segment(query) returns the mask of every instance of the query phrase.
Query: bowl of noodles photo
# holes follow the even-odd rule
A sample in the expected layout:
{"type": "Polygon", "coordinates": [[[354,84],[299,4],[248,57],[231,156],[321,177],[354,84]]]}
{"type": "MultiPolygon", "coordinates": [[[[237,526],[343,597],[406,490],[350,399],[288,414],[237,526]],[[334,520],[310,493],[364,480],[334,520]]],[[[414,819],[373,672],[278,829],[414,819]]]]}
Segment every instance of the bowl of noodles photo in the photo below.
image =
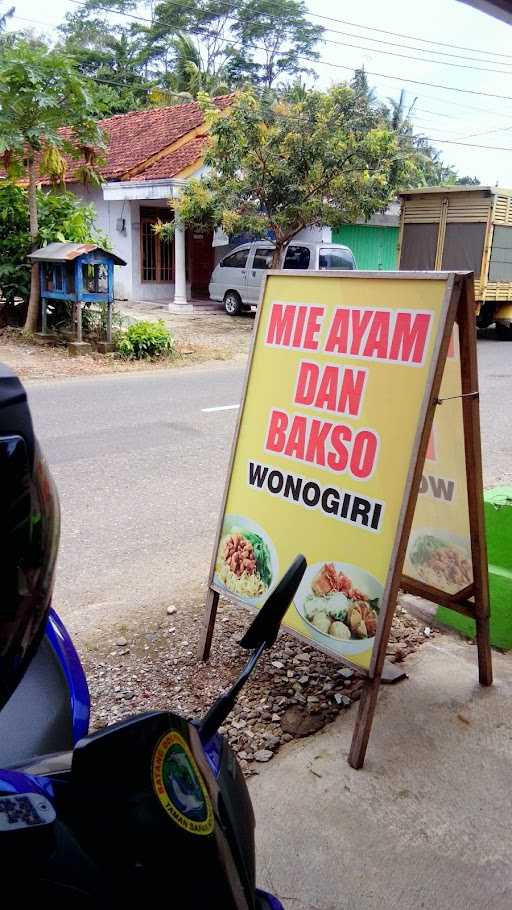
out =
{"type": "Polygon", "coordinates": [[[214,577],[216,584],[250,605],[257,606],[263,601],[279,578],[277,555],[272,541],[263,529],[250,519],[235,515],[225,515],[220,542],[217,554],[214,577]]]}
{"type": "Polygon", "coordinates": [[[470,541],[442,530],[421,529],[412,533],[405,561],[405,574],[413,577],[433,587],[451,594],[456,593],[471,584],[473,580],[470,541]]]}
{"type": "Polygon", "coordinates": [[[294,600],[297,611],[310,630],[313,639],[341,655],[359,654],[371,649],[376,631],[384,587],[376,578],[361,568],[352,564],[332,561],[316,563],[307,569],[294,600]]]}

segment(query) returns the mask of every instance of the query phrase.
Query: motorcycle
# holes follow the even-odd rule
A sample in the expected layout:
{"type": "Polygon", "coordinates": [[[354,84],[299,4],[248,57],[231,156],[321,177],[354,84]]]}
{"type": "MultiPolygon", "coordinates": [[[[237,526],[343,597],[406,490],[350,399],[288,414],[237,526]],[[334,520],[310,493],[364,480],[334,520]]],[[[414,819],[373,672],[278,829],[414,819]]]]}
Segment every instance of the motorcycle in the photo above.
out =
{"type": "Polygon", "coordinates": [[[89,697],[83,669],[66,630],[55,613],[47,609],[51,595],[48,566],[54,567],[57,518],[52,480],[35,443],[23,386],[9,373],[9,408],[2,408],[6,385],[0,372],[0,508],[2,553],[17,563],[16,572],[7,573],[7,590],[15,590],[18,613],[11,609],[3,624],[0,614],[0,730],[0,853],[3,862],[2,893],[18,900],[50,900],[53,907],[118,907],[144,900],[194,910],[209,906],[221,910],[284,910],[278,898],[256,888],[254,831],[255,821],[247,785],[230,745],[218,732],[265,649],[273,646],[282,620],[306,570],[306,559],[298,555],[252,622],[239,644],[251,653],[235,684],[220,696],[201,720],[189,720],[171,711],[154,711],[129,718],[88,735],[89,697]],[[40,571],[41,553],[45,553],[45,571],[40,571]]]}

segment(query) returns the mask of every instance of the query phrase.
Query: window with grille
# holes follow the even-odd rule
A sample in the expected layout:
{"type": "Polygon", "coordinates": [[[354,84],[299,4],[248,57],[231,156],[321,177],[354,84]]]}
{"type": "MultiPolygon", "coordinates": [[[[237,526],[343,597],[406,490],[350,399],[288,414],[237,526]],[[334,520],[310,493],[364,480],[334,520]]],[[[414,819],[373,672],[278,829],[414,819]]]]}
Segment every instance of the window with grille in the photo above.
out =
{"type": "Polygon", "coordinates": [[[172,220],[172,214],[165,209],[141,209],[140,217],[141,231],[141,277],[143,282],[172,282],[174,278],[174,242],[163,241],[155,234],[154,227],[159,220],[165,223],[172,220]]]}

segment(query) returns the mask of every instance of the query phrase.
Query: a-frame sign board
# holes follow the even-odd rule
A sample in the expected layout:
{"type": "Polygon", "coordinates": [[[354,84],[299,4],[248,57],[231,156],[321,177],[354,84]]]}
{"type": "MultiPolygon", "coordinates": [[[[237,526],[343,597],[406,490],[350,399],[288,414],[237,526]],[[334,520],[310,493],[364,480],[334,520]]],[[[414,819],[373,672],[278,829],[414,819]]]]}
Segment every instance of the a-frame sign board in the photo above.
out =
{"type": "Polygon", "coordinates": [[[399,588],[417,594],[476,619],[480,684],[492,684],[486,549],[484,532],[473,285],[470,273],[295,272],[281,271],[268,273],[261,298],[210,573],[200,658],[208,658],[220,593],[239,605],[258,608],[298,551],[305,554],[309,566],[284,623],[287,630],[365,675],[365,682],[349,757],[352,767],[363,766],[399,588]],[[460,426],[454,425],[450,448],[459,448],[463,457],[467,538],[443,533],[442,512],[436,517],[435,530],[424,528],[420,490],[425,486],[424,465],[432,455],[435,410],[446,406],[448,401],[459,400],[460,426]],[[440,403],[443,374],[456,336],[459,351],[457,393],[440,403]],[[407,551],[408,576],[402,575],[407,551]]]}

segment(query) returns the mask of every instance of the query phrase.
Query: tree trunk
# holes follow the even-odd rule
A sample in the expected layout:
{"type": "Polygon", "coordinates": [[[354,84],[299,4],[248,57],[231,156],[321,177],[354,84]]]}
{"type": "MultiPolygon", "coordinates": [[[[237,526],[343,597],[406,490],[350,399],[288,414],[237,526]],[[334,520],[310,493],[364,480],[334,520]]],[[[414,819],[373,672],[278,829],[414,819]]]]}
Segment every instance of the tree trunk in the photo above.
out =
{"type": "Polygon", "coordinates": [[[278,269],[282,268],[283,248],[283,243],[275,247],[274,251],[271,265],[271,269],[278,269]]]}
{"type": "MultiPolygon", "coordinates": [[[[33,333],[37,328],[39,312],[40,296],[40,288],[39,263],[33,263],[31,270],[31,284],[30,295],[25,323],[23,331],[28,334],[33,333]]],[[[36,188],[37,190],[35,164],[33,156],[28,159],[28,191],[29,213],[29,227],[32,240],[32,250],[37,246],[38,224],[37,201],[36,188]]]]}

